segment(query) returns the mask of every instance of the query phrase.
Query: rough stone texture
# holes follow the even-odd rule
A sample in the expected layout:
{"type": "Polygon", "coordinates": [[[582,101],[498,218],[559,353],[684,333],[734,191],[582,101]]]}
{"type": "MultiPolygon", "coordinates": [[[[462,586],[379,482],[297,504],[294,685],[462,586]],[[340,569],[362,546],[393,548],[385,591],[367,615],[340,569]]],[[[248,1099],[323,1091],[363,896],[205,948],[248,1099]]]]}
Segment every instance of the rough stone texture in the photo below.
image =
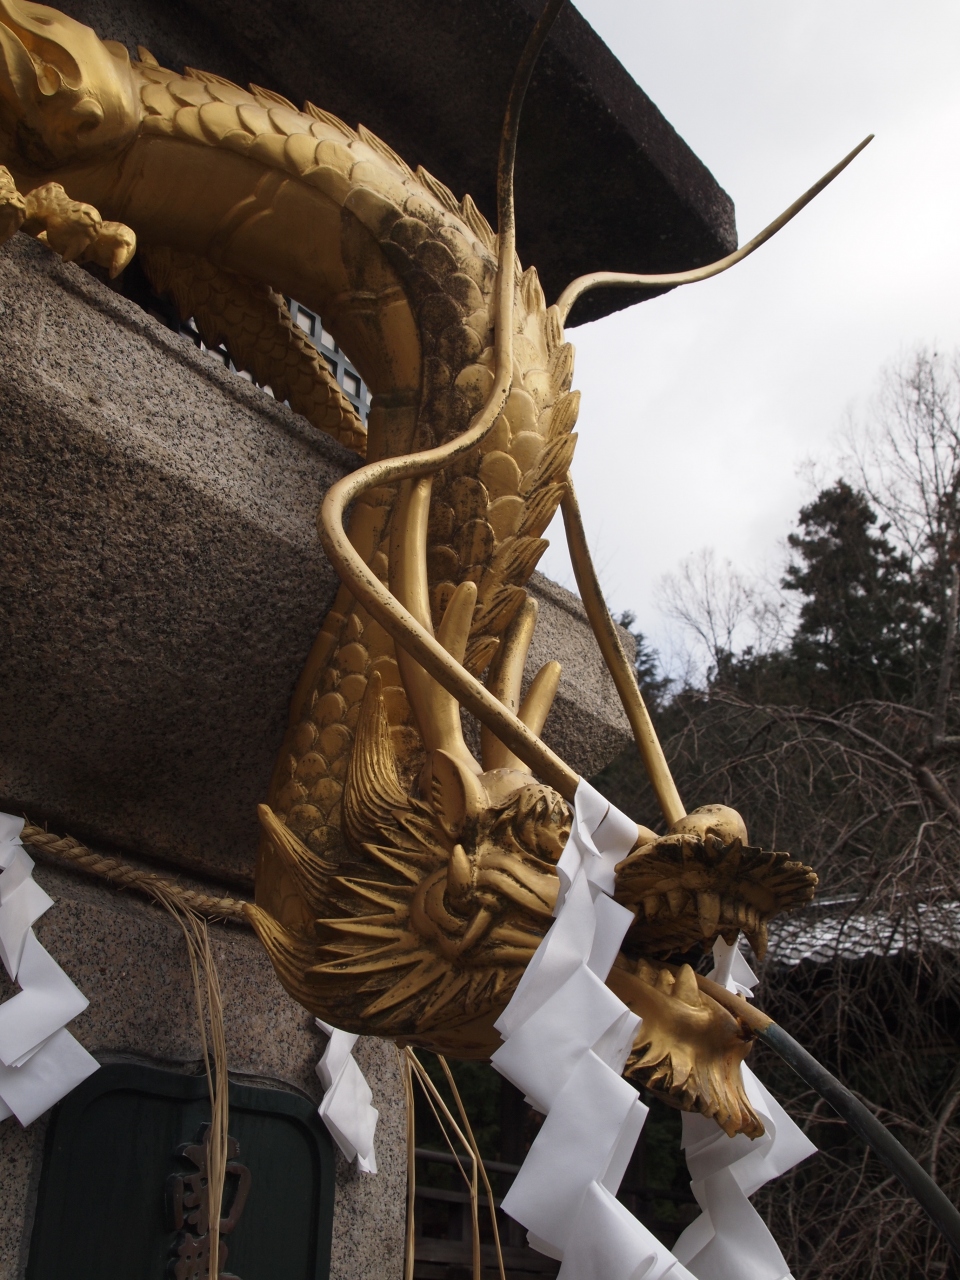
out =
{"type": "MultiPolygon", "coordinates": [[[[200,1051],[187,951],[178,925],[158,907],[86,881],[81,877],[38,863],[34,876],[57,902],[36,926],[40,940],[90,1000],[90,1006],[69,1028],[100,1061],[135,1060],[193,1073],[200,1068],[200,1051]]],[[[377,1135],[378,1175],[360,1175],[338,1155],[331,1280],[399,1280],[402,1270],[405,1211],[405,1105],[396,1049],[386,1042],[366,1037],[357,1043],[356,1057],[370,1085],[380,1114],[377,1135]]],[[[289,1088],[319,1102],[322,1092],[314,1068],[326,1042],[307,1013],[285,994],[253,934],[235,927],[211,925],[214,952],[222,989],[230,1075],[240,1083],[289,1088]]],[[[0,1124],[0,1280],[20,1280],[26,1260],[45,1132],[42,1119],[24,1132],[14,1118],[0,1124]]]]}
{"type": "MultiPolygon", "coordinates": [[[[144,44],[168,67],[189,65],[281,92],[298,105],[308,98],[354,126],[361,120],[414,166],[421,163],[462,197],[468,191],[489,219],[494,220],[496,163],[502,116],[515,66],[543,0],[475,0],[470,4],[442,4],[425,0],[217,0],[60,0],[60,8],[132,49],[144,44]]],[[[543,50],[526,98],[517,158],[518,249],[524,265],[535,265],[551,302],[573,278],[590,271],[662,272],[686,269],[728,253],[737,245],[733,206],[728,196],[572,5],[567,5],[543,50]]],[[[588,295],[574,310],[573,324],[596,318],[647,296],[609,289],[588,295]]]]}
{"type": "Polygon", "coordinates": [[[0,1279],[5,1280],[20,1280],[24,1271],[30,1234],[33,1222],[40,1166],[46,1131],[47,1117],[41,1117],[29,1129],[23,1129],[15,1120],[9,1119],[0,1123],[0,1279]]]}
{"type": "MultiPolygon", "coordinates": [[[[544,663],[555,658],[560,660],[563,668],[557,696],[544,728],[544,740],[582,776],[589,778],[596,774],[633,740],[612,679],[605,666],[582,604],[578,597],[539,573],[535,573],[528,584],[531,594],[538,599],[540,610],[527,664],[525,684],[529,682],[544,663]]],[[[621,641],[630,657],[636,648],[634,638],[621,628],[621,641]]]]}
{"type": "Polygon", "coordinates": [[[283,731],[292,687],[338,584],[318,544],[314,518],[324,491],[356,458],[75,266],[67,266],[23,235],[0,248],[0,397],[0,462],[6,495],[0,514],[3,608],[0,618],[0,804],[100,841],[249,881],[256,844],[256,805],[263,797],[283,731]]]}
{"type": "MultiPolygon", "coordinates": [[[[0,509],[0,688],[0,805],[95,843],[201,870],[249,888],[257,843],[255,806],[262,801],[283,733],[290,694],[337,584],[316,538],[315,515],[326,488],[355,458],[126,300],[23,235],[0,248],[0,396],[0,462],[7,496],[0,509]]],[[[563,683],[544,736],[580,772],[591,776],[624,746],[628,730],[576,597],[537,575],[532,586],[543,605],[529,670],[556,656],[564,663],[563,683]]]]}

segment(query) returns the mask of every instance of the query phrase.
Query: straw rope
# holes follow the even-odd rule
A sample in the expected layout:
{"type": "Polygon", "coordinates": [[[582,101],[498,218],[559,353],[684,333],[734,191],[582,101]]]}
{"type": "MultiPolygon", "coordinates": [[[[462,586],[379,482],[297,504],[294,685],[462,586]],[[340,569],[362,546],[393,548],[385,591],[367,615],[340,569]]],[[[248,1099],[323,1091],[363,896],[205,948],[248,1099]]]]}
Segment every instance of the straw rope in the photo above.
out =
{"type": "Polygon", "coordinates": [[[406,1107],[407,1175],[407,1208],[405,1238],[404,1269],[403,1276],[405,1280],[413,1280],[415,1257],[415,1223],[416,1167],[415,1149],[416,1143],[415,1106],[412,1078],[412,1067],[410,1059],[406,1052],[395,1045],[399,1061],[404,1088],[406,1107]]]}
{"type": "Polygon", "coordinates": [[[176,880],[130,866],[121,859],[96,853],[69,836],[57,836],[27,820],[20,836],[23,843],[49,854],[75,868],[107,881],[118,888],[135,890],[167,906],[165,899],[171,900],[182,909],[212,920],[222,920],[250,927],[243,911],[245,900],[228,897],[217,897],[183,887],[176,880]]]}
{"type": "Polygon", "coordinates": [[[165,885],[155,884],[150,891],[157,902],[167,910],[182,930],[188,953],[195,999],[195,1008],[207,1083],[211,1114],[210,1132],[207,1141],[207,1175],[206,1198],[209,1246],[209,1273],[216,1276],[221,1274],[220,1229],[228,1152],[229,1108],[229,1085],[222,994],[206,920],[193,909],[185,908],[165,885]]]}
{"type": "Polygon", "coordinates": [[[405,1046],[404,1053],[412,1069],[413,1077],[417,1081],[468,1189],[470,1201],[472,1230],[472,1280],[481,1280],[482,1268],[479,1228],[479,1205],[477,1156],[450,1112],[438,1090],[417,1057],[412,1048],[405,1046]],[[469,1176],[461,1162],[447,1127],[448,1126],[468,1154],[471,1170],[469,1176]],[[441,1117],[441,1111],[447,1123],[441,1117]]]}
{"type": "Polygon", "coordinates": [[[462,1131],[436,1086],[410,1046],[405,1046],[402,1050],[398,1048],[407,1098],[408,1192],[405,1280],[412,1280],[414,1259],[414,1212],[416,1189],[415,1160],[415,1127],[413,1107],[413,1079],[417,1081],[468,1189],[470,1199],[472,1226],[472,1280],[482,1280],[482,1261],[479,1228],[479,1198],[478,1175],[482,1178],[486,1190],[497,1258],[500,1280],[505,1280],[504,1264],[496,1217],[496,1203],[484,1164],[460,1094],[445,1057],[436,1054],[452,1093],[463,1125],[462,1131]],[[469,1175],[457,1153],[450,1130],[466,1152],[471,1166],[469,1175]]]}
{"type": "Polygon", "coordinates": [[[496,1203],[486,1169],[463,1102],[454,1077],[445,1056],[436,1054],[452,1093],[479,1172],[484,1184],[487,1196],[493,1236],[497,1255],[500,1280],[506,1280],[505,1275],[503,1258],[496,1213],[496,1203]]]}

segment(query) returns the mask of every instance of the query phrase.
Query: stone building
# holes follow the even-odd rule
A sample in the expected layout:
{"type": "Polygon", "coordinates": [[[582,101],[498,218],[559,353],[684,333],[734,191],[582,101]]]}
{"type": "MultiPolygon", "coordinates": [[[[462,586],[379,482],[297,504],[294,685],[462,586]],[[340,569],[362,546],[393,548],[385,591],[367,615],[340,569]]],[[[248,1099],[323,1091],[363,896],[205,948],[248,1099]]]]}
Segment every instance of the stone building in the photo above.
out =
{"type": "MultiPolygon", "coordinates": [[[[315,515],[325,489],[357,460],[175,327],[137,284],[135,269],[113,286],[19,234],[0,249],[0,689],[0,807],[134,867],[162,871],[207,894],[252,896],[257,802],[263,798],[296,678],[337,585],[316,538],[315,515]]],[[[177,925],[150,901],[104,884],[35,849],[37,881],[56,901],[36,926],[39,939],[91,1002],[70,1028],[103,1066],[80,1099],[22,1129],[13,1118],[0,1123],[0,1280],[129,1276],[143,1270],[141,1241],[164,1233],[162,1178],[147,1186],[157,1151],[130,1143],[171,1110],[198,1107],[200,1056],[187,954],[177,925]],[[132,1186],[144,1205],[142,1217],[130,1212],[132,1186]]],[[[533,0],[483,0],[472,6],[325,0],[320,4],[208,0],[64,0],[63,10],[131,48],[146,46],[167,66],[191,65],[321,104],[354,124],[361,119],[414,165],[419,161],[490,214],[500,114],[515,61],[538,7],[533,0]]],[[[233,1114],[243,1118],[237,1166],[250,1167],[249,1213],[272,1252],[263,1256],[238,1236],[229,1269],[245,1277],[401,1280],[406,1174],[405,1108],[395,1047],[367,1038],[356,1051],[380,1112],[376,1177],[359,1174],[334,1151],[314,1115],[322,1091],[314,1069],[326,1039],[281,988],[251,932],[229,923],[211,925],[223,992],[233,1114]],[[265,1155],[249,1148],[267,1117],[277,1135],[265,1155]]],[[[731,202],[582,19],[572,10],[561,19],[531,89],[518,160],[519,251],[553,293],[586,269],[667,270],[691,266],[728,252],[736,241],[731,202]]],[[[577,770],[590,777],[624,746],[629,735],[578,600],[540,575],[534,578],[541,614],[530,665],[559,657],[565,674],[544,736],[577,770]]],[[[574,323],[627,304],[628,296],[591,294],[574,323]]],[[[362,410],[365,390],[347,363],[336,376],[362,410]]],[[[189,1177],[170,1149],[169,1177],[189,1177]]],[[[149,1275],[165,1274],[162,1246],[149,1275]]]]}

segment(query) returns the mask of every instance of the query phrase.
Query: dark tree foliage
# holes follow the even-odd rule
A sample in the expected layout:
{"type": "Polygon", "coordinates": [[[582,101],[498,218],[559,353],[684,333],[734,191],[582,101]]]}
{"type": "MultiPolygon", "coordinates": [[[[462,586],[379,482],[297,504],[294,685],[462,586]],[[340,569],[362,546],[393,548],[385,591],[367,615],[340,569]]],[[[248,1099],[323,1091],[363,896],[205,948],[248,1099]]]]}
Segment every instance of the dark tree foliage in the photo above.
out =
{"type": "Polygon", "coordinates": [[[787,537],[793,555],[781,585],[799,598],[798,624],[788,644],[771,652],[758,653],[749,647],[738,653],[720,652],[710,676],[709,686],[757,702],[812,706],[832,710],[860,700],[910,701],[929,707],[934,695],[943,636],[941,623],[942,583],[933,592],[928,574],[912,571],[910,557],[887,538],[889,523],[878,524],[878,516],[866,495],[840,479],[799,512],[798,530],[787,537]]]}
{"type": "MultiPolygon", "coordinates": [[[[657,718],[681,796],[689,808],[712,802],[730,803],[742,812],[754,844],[791,851],[815,867],[821,879],[817,905],[771,931],[771,953],[755,967],[760,975],[759,1003],[870,1105],[954,1200],[960,1199],[960,929],[960,846],[957,814],[948,806],[960,779],[952,761],[937,757],[934,769],[913,762],[931,722],[903,705],[863,703],[835,712],[753,703],[715,689],[681,693],[657,718]],[[799,930],[799,943],[787,954],[784,943],[789,928],[799,930]],[[807,944],[816,955],[805,962],[795,957],[807,944]],[[872,932],[867,946],[859,940],[865,923],[872,932]]],[[[924,1280],[949,1277],[949,1252],[924,1216],[880,1163],[777,1058],[755,1052],[754,1068],[817,1145],[821,1153],[757,1195],[755,1205],[768,1222],[798,1280],[924,1280]]],[[[626,752],[594,782],[605,795],[640,822],[657,824],[656,800],[634,758],[626,752]]]]}
{"type": "Polygon", "coordinates": [[[635,628],[636,615],[630,610],[624,612],[616,619],[620,626],[632,636],[635,644],[634,669],[638,684],[649,708],[658,709],[662,704],[669,690],[671,682],[661,669],[659,654],[640,630],[635,628]]]}
{"type": "Polygon", "coordinates": [[[911,576],[908,557],[887,540],[888,524],[875,531],[877,516],[865,495],[840,479],[799,512],[800,532],[789,534],[788,543],[797,556],[784,575],[783,587],[804,597],[787,661],[779,663],[785,675],[794,666],[793,676],[807,689],[810,702],[833,707],[866,698],[900,700],[916,692],[916,650],[921,612],[916,584],[911,576]]]}

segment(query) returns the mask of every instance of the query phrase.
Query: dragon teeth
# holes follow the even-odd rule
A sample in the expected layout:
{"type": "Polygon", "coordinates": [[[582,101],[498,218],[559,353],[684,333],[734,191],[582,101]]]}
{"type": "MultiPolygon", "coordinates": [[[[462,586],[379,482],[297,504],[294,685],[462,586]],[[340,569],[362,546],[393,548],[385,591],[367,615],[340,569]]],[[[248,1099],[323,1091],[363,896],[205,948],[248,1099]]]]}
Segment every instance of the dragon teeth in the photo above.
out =
{"type": "Polygon", "coordinates": [[[758,960],[762,960],[767,950],[768,940],[767,925],[765,920],[760,919],[756,928],[746,932],[747,940],[758,960]]]}
{"type": "Polygon", "coordinates": [[[703,1007],[694,973],[689,964],[684,964],[679,970],[671,993],[673,997],[682,1001],[690,1007],[698,1009],[703,1007]]]}
{"type": "Polygon", "coordinates": [[[684,889],[670,889],[666,895],[671,916],[676,917],[682,909],[686,903],[688,895],[684,889]]]}
{"type": "Polygon", "coordinates": [[[702,934],[706,939],[716,934],[720,916],[720,898],[718,894],[711,892],[699,892],[697,896],[697,910],[702,934]]]}

